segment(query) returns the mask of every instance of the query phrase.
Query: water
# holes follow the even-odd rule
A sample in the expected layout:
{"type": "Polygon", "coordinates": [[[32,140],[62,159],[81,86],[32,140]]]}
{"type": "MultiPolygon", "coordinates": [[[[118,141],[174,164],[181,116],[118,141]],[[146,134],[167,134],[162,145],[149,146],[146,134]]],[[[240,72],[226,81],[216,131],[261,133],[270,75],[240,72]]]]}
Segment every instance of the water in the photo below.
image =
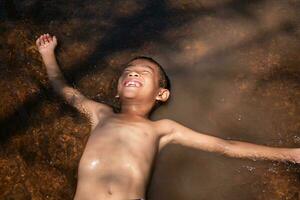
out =
{"type": "MultiPolygon", "coordinates": [[[[61,67],[69,83],[80,89],[86,95],[94,99],[116,105],[113,99],[116,76],[121,64],[133,57],[140,54],[153,56],[165,67],[171,79],[173,88],[171,102],[154,114],[153,119],[170,118],[201,132],[228,139],[233,139],[280,147],[299,147],[300,126],[299,85],[300,75],[299,12],[300,4],[299,0],[279,1],[264,0],[251,2],[230,0],[208,1],[147,1],[143,0],[111,1],[75,1],[69,2],[26,0],[21,2],[13,1],[2,1],[0,11],[0,89],[1,93],[0,108],[1,137],[0,156],[0,199],[70,199],[75,191],[77,166],[89,132],[89,127],[86,119],[69,106],[51,90],[45,71],[35,47],[34,41],[41,33],[48,32],[57,36],[60,44],[57,53],[61,67]]],[[[246,199],[268,200],[273,199],[299,199],[299,166],[287,163],[234,159],[169,144],[159,156],[148,189],[148,198],[153,200],[246,199]]]]}

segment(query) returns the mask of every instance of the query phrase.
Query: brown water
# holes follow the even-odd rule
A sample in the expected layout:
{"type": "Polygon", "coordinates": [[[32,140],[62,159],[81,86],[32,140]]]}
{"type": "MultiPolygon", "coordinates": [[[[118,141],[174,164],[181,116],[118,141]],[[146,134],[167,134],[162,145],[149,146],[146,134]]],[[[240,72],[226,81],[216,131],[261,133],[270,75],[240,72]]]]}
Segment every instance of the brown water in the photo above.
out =
{"type": "MultiPolygon", "coordinates": [[[[87,120],[52,91],[39,55],[36,50],[34,41],[41,33],[48,32],[57,36],[60,44],[57,53],[61,67],[69,83],[91,98],[116,105],[113,99],[116,76],[120,65],[132,57],[140,54],[153,56],[165,67],[173,84],[172,99],[168,105],[159,109],[152,118],[171,118],[201,132],[228,139],[233,139],[280,147],[300,147],[300,141],[300,56],[300,0],[277,1],[265,0],[241,1],[236,0],[198,1],[173,0],[79,1],[55,1],[25,0],[20,2],[4,0],[0,2],[0,128],[1,134],[0,157],[0,199],[72,199],[75,190],[77,166],[89,132],[87,120]]],[[[241,200],[300,200],[299,166],[286,163],[234,159],[169,144],[157,158],[153,176],[148,189],[148,200],[241,200]]]]}

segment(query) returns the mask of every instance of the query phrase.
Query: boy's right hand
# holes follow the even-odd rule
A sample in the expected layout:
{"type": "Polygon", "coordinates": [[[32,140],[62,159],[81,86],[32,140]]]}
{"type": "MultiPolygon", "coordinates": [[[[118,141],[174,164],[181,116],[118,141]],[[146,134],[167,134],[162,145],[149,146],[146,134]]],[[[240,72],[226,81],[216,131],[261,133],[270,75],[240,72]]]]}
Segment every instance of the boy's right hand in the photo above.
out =
{"type": "Polygon", "coordinates": [[[36,41],[36,43],[38,50],[42,55],[45,54],[54,52],[54,50],[57,45],[57,40],[55,36],[51,37],[48,33],[46,34],[44,34],[39,37],[36,41]]]}

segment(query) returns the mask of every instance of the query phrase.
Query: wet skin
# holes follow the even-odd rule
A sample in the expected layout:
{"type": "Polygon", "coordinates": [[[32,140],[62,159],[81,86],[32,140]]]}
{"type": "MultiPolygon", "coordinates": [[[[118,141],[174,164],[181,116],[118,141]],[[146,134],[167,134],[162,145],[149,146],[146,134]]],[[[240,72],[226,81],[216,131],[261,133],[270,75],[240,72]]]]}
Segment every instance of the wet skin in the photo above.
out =
{"type": "Polygon", "coordinates": [[[121,113],[115,113],[109,106],[90,100],[82,95],[79,91],[67,85],[61,73],[55,58],[54,50],[57,44],[56,38],[45,34],[36,40],[36,44],[45,64],[48,76],[55,90],[65,98],[67,102],[75,107],[81,112],[87,114],[91,121],[91,133],[80,161],[78,172],[78,182],[74,200],[123,200],[145,198],[145,192],[155,155],[167,144],[172,143],[210,152],[214,152],[238,158],[265,159],[300,163],[300,149],[276,148],[236,141],[226,140],[197,132],[183,126],[171,120],[149,121],[148,116],[156,101],[167,101],[169,94],[169,90],[159,87],[159,71],[156,65],[144,59],[135,60],[129,63],[119,79],[117,96],[121,100],[121,113]]]}
{"type": "Polygon", "coordinates": [[[95,127],[88,141],[80,162],[78,179],[79,178],[76,195],[75,199],[133,199],[140,198],[145,196],[145,191],[155,154],[159,151],[159,147],[163,147],[163,142],[162,138],[168,134],[160,132],[160,126],[161,122],[152,122],[146,119],[139,117],[129,117],[125,115],[111,113],[111,115],[104,118],[101,123],[95,127]]]}
{"type": "MultiPolygon", "coordinates": [[[[108,107],[103,104],[99,110],[97,119],[90,136],[80,162],[79,169],[77,190],[75,199],[131,199],[144,198],[146,186],[148,182],[152,164],[156,154],[166,143],[168,133],[167,129],[164,129],[163,120],[155,122],[149,120],[144,116],[138,115],[134,112],[124,111],[123,106],[121,114],[116,114],[108,107]]],[[[158,74],[157,67],[151,63],[144,61],[138,60],[130,63],[123,73],[119,80],[118,89],[118,97],[122,99],[123,104],[130,104],[132,110],[146,110],[142,114],[147,114],[155,101],[158,83],[158,74]]],[[[97,111],[98,104],[95,108],[97,111]]]]}

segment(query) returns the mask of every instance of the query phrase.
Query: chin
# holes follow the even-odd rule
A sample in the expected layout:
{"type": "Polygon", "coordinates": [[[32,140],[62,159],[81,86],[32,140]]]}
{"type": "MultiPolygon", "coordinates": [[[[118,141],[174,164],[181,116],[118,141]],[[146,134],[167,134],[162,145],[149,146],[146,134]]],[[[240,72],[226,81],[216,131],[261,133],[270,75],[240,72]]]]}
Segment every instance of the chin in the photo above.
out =
{"type": "Polygon", "coordinates": [[[138,95],[135,93],[129,92],[125,92],[127,93],[124,93],[120,96],[122,96],[122,99],[135,99],[138,95]]]}
{"type": "Polygon", "coordinates": [[[122,97],[126,99],[131,98],[129,99],[134,98],[138,97],[141,92],[141,91],[130,89],[124,89],[124,90],[120,92],[122,97]]]}
{"type": "Polygon", "coordinates": [[[136,99],[136,96],[131,96],[127,95],[129,96],[123,96],[122,98],[123,100],[128,99],[136,99]]]}

